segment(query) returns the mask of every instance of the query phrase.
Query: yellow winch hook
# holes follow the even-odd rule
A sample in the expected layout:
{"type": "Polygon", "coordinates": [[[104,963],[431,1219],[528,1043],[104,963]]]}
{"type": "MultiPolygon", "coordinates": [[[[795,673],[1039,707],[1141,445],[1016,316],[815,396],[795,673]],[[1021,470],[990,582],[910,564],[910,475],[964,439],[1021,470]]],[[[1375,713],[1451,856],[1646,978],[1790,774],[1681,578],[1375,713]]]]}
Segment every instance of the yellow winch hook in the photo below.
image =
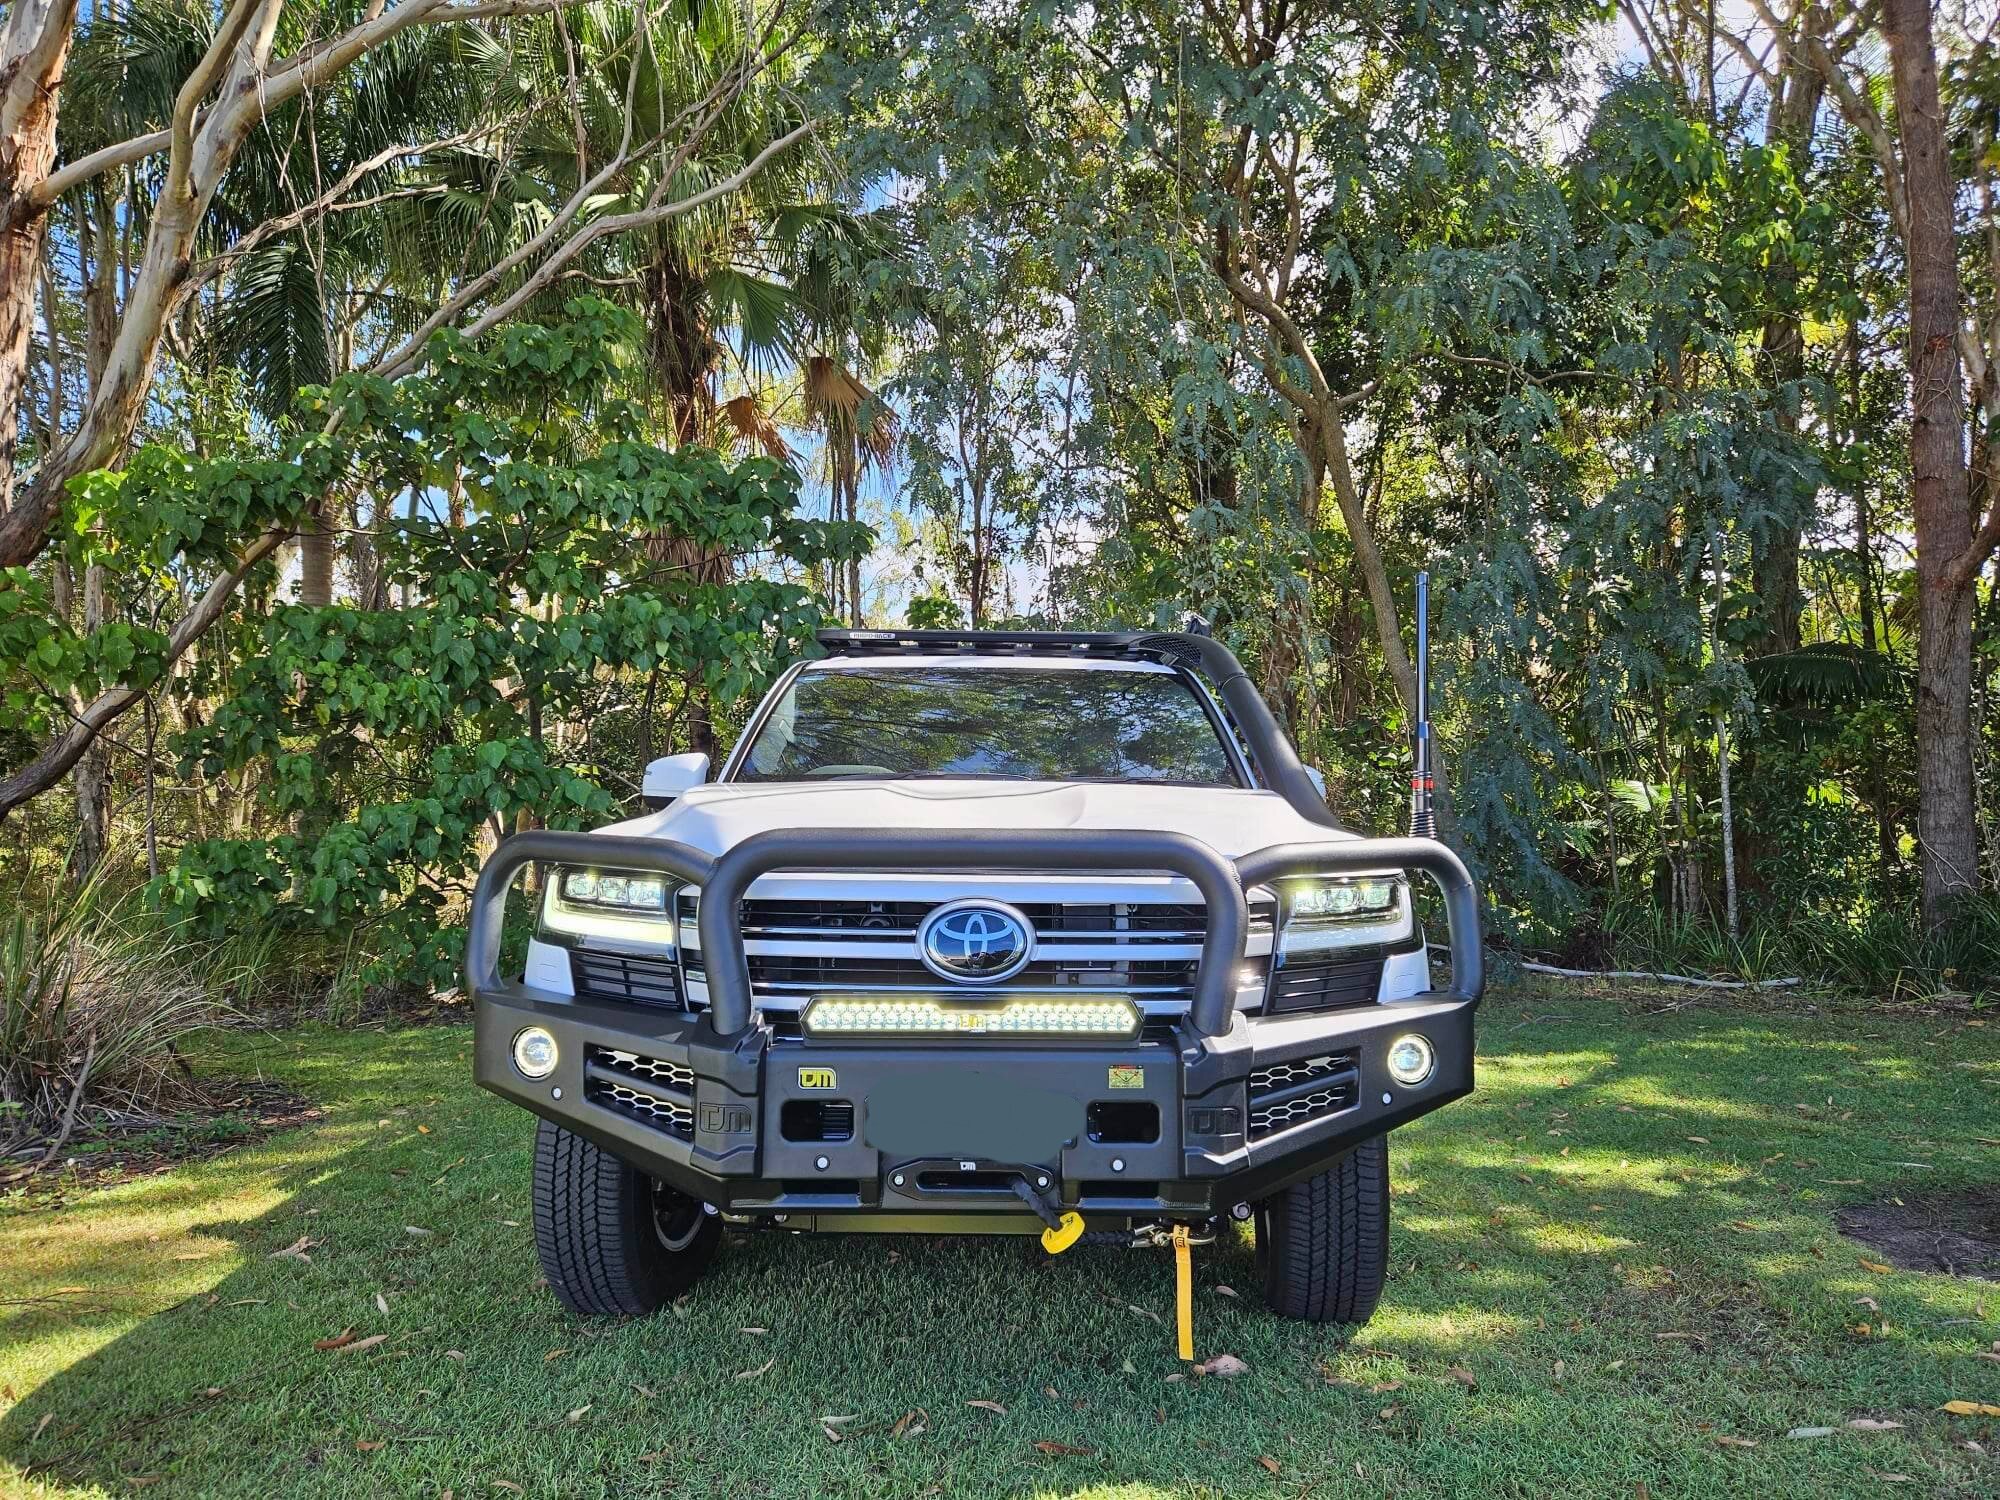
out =
{"type": "Polygon", "coordinates": [[[1044,1228],[1041,1233],[1042,1247],[1051,1255],[1059,1254],[1069,1248],[1082,1236],[1085,1227],[1081,1214],[1074,1212],[1063,1212],[1057,1227],[1044,1228]]]}

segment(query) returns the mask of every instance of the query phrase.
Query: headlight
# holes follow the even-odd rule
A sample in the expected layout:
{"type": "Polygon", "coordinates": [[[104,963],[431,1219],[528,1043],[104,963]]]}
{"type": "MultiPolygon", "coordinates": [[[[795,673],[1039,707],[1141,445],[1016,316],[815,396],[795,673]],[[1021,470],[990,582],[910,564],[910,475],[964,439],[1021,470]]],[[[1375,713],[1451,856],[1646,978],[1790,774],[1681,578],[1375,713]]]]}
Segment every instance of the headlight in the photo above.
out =
{"type": "Polygon", "coordinates": [[[1396,915],[1402,906],[1403,879],[1392,876],[1316,878],[1290,882],[1284,887],[1291,922],[1317,924],[1326,922],[1379,921],[1396,915]]]}
{"type": "Polygon", "coordinates": [[[673,944],[675,887],[667,878],[651,873],[570,868],[556,870],[547,884],[542,913],[542,926],[552,932],[580,936],[624,938],[648,944],[673,944]]]}
{"type": "Polygon", "coordinates": [[[560,900],[568,906],[609,910],[631,914],[657,915],[665,912],[668,887],[664,879],[657,876],[585,870],[562,870],[558,890],[560,900]]]}

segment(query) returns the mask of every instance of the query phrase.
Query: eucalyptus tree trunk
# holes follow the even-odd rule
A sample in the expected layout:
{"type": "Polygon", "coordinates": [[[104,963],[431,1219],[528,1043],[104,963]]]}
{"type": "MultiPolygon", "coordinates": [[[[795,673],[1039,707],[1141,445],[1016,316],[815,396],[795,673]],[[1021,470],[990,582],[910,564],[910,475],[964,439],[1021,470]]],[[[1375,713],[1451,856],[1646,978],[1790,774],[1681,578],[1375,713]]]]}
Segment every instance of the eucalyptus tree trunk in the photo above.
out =
{"type": "Polygon", "coordinates": [[[12,0],[0,42],[0,516],[12,509],[17,451],[48,208],[34,196],[54,165],[60,83],[74,31],[77,0],[12,0]]]}
{"type": "Polygon", "coordinates": [[[1955,191],[1945,136],[1928,0],[1886,0],[1882,16],[1890,50],[1907,207],[1906,250],[1909,285],[1908,361],[1911,383],[1910,457],[1919,596],[1917,739],[1923,915],[1933,929],[1947,921],[1955,900],[1978,887],[1979,859],[1971,738],[1972,584],[1981,560],[1974,554],[1968,473],[1964,457],[1965,407],[1958,345],[1961,303],[1954,231],[1955,191]]]}

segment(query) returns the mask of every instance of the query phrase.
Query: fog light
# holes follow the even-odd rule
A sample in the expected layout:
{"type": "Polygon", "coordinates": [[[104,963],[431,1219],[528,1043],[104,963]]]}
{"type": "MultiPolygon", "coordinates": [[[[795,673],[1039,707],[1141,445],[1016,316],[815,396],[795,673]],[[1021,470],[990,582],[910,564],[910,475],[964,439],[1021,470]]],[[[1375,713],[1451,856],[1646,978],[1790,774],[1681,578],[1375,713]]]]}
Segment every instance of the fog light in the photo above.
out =
{"type": "Polygon", "coordinates": [[[1392,1040],[1387,1055],[1388,1071],[1397,1083],[1407,1086],[1419,1085],[1429,1079],[1435,1069],[1436,1060],[1433,1047],[1425,1037],[1417,1034],[1407,1034],[1392,1040]]]}
{"type": "Polygon", "coordinates": [[[531,1079],[542,1079],[552,1073],[557,1065],[559,1053],[556,1041],[551,1032],[539,1027],[528,1027],[517,1033],[512,1044],[513,1061],[519,1072],[531,1079]]]}

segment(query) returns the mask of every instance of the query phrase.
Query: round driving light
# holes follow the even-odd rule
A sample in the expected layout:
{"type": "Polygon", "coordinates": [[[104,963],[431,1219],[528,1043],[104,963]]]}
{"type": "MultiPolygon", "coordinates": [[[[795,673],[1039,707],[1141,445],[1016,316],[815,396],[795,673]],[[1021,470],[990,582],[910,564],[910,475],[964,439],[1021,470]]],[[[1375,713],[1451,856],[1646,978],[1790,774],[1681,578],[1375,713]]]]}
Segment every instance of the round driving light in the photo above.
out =
{"type": "Polygon", "coordinates": [[[512,1055],[515,1066],[523,1075],[531,1079],[543,1079],[554,1071],[559,1055],[556,1040],[549,1031],[540,1027],[528,1027],[517,1033],[512,1044],[512,1055]]]}
{"type": "Polygon", "coordinates": [[[1395,1039],[1390,1045],[1387,1056],[1388,1071],[1397,1082],[1406,1086],[1414,1086],[1425,1082],[1434,1072],[1436,1060],[1433,1047],[1425,1037],[1415,1034],[1407,1034],[1395,1039]]]}

